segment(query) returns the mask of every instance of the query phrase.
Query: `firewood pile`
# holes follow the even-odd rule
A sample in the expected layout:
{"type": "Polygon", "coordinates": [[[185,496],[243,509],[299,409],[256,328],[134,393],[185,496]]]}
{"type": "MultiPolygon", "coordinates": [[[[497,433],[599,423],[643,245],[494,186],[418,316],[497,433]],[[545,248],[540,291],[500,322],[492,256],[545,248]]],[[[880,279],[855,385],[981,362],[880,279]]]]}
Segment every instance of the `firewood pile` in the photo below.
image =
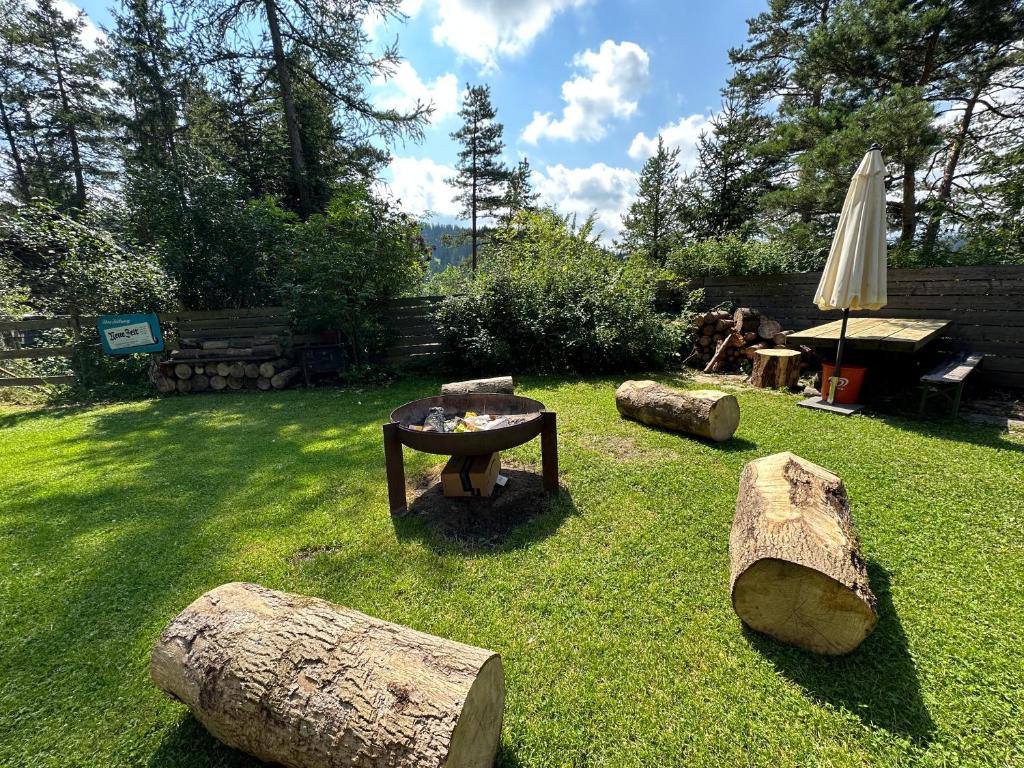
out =
{"type": "Polygon", "coordinates": [[[301,369],[287,352],[279,336],[221,339],[180,339],[179,348],[171,351],[167,359],[158,363],[150,378],[163,395],[176,391],[183,394],[196,392],[253,389],[264,391],[286,388],[298,379],[301,369]]]}
{"type": "Polygon", "coordinates": [[[695,316],[693,346],[686,362],[707,372],[737,372],[754,358],[758,350],[786,347],[788,331],[783,330],[780,323],[752,308],[742,307],[731,313],[723,310],[714,310],[695,316]]]}

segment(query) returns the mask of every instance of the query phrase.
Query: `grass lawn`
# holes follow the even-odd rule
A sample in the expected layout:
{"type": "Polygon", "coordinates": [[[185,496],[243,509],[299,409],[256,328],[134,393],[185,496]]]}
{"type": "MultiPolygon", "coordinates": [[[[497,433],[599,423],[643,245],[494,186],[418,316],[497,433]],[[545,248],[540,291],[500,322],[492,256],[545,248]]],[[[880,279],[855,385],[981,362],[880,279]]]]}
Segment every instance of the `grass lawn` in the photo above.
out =
{"type": "MultiPolygon", "coordinates": [[[[734,440],[719,447],[619,419],[612,397],[617,380],[529,379],[522,390],[558,411],[564,498],[542,515],[516,527],[497,545],[453,540],[416,517],[393,521],[387,512],[380,425],[395,404],[436,392],[437,381],[414,380],[379,389],[201,396],[66,410],[0,409],[0,766],[246,766],[253,761],[220,745],[148,680],[148,652],[164,624],[200,593],[225,581],[242,580],[325,598],[394,622],[498,651],[504,658],[508,691],[499,766],[729,766],[1024,765],[1024,441],[988,427],[862,417],[846,419],[797,408],[795,396],[740,391],[742,422],[734,440]],[[818,659],[744,631],[729,605],[727,544],[739,474],[745,461],[787,449],[837,472],[846,481],[881,611],[880,625],[856,653],[839,660],[818,659]]],[[[406,452],[410,476],[436,465],[439,458],[406,452]]],[[[538,441],[506,455],[539,466],[538,441]]]]}

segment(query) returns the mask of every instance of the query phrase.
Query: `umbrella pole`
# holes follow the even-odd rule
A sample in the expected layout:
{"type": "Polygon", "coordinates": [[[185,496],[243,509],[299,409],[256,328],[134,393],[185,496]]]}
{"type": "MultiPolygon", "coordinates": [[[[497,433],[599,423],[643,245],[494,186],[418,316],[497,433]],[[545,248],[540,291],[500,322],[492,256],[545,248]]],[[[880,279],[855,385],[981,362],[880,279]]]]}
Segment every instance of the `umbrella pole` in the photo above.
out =
{"type": "Polygon", "coordinates": [[[829,380],[829,391],[827,403],[834,403],[836,391],[840,375],[849,315],[849,308],[844,308],[843,313],[841,327],[837,348],[836,363],[834,368],[833,375],[829,380]]]}

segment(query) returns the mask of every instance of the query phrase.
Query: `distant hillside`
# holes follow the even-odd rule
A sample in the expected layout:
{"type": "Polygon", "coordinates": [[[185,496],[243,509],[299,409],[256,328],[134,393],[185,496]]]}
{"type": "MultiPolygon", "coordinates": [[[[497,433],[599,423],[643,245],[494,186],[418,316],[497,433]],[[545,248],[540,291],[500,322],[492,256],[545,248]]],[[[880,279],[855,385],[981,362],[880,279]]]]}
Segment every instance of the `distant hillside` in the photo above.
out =
{"type": "Polygon", "coordinates": [[[446,245],[443,241],[450,238],[457,238],[464,233],[468,234],[468,229],[455,225],[422,223],[421,228],[422,236],[427,245],[431,247],[433,251],[430,267],[431,271],[440,272],[450,265],[456,266],[469,257],[471,252],[471,246],[468,239],[463,244],[452,246],[446,245]]]}

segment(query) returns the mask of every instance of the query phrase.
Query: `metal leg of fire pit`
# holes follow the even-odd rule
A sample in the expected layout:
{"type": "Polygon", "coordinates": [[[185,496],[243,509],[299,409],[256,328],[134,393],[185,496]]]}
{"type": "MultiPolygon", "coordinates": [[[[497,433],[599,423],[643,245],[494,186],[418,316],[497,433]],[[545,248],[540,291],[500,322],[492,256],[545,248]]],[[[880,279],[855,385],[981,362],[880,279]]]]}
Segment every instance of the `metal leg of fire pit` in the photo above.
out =
{"type": "Polygon", "coordinates": [[[541,444],[543,485],[544,489],[548,494],[557,495],[559,490],[558,469],[558,458],[556,416],[554,412],[545,411],[540,413],[541,421],[541,444]]]}
{"type": "Polygon", "coordinates": [[[390,511],[394,514],[403,511],[407,505],[406,498],[403,450],[399,426],[394,423],[383,424],[385,463],[390,511]]]}

